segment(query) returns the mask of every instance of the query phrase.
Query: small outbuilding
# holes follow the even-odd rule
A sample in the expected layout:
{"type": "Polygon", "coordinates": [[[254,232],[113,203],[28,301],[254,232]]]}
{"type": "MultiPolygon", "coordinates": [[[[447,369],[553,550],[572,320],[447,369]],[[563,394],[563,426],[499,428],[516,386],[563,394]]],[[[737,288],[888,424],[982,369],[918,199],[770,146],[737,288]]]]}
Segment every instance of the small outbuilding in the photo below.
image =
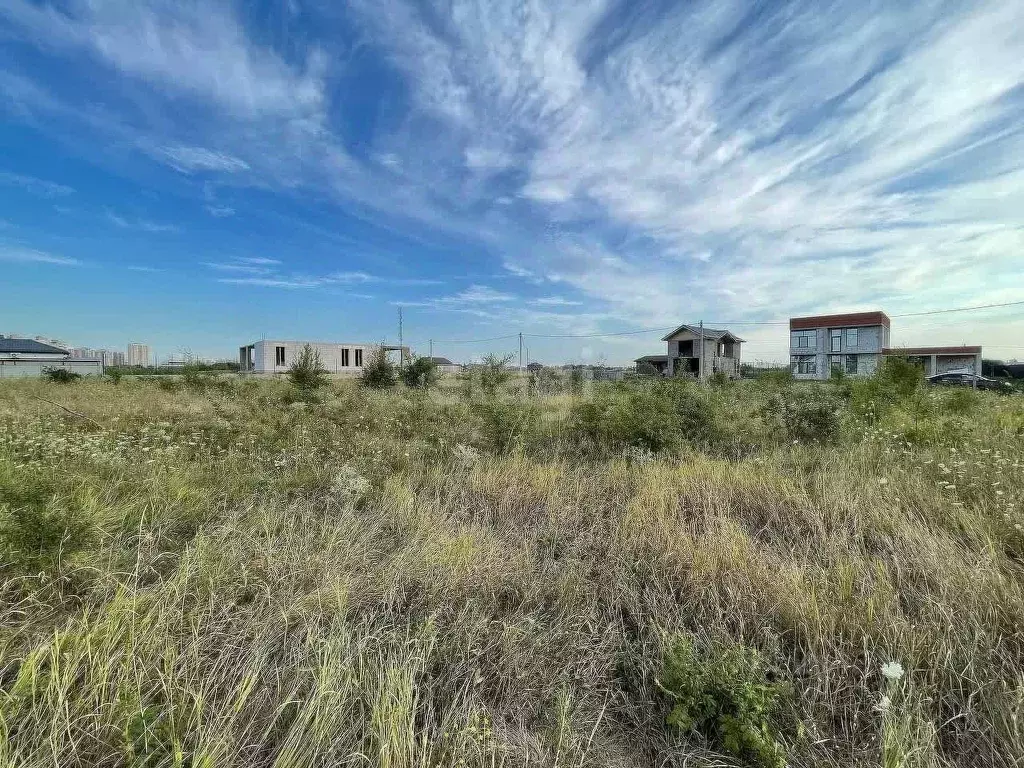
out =
{"type": "Polygon", "coordinates": [[[59,368],[83,375],[99,375],[103,373],[103,365],[101,359],[73,358],[68,350],[32,339],[12,338],[0,338],[0,378],[10,378],[39,377],[48,369],[59,368]]]}

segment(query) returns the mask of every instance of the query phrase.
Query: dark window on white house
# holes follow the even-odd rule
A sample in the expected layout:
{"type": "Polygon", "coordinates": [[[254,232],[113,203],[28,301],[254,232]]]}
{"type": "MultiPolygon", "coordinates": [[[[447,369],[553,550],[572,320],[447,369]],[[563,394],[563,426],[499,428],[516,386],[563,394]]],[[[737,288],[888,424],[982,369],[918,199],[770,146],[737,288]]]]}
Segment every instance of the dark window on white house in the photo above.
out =
{"type": "Polygon", "coordinates": [[[285,346],[275,346],[275,366],[285,366],[285,346]]]}
{"type": "Polygon", "coordinates": [[[858,329],[854,328],[846,329],[846,340],[847,348],[857,348],[858,344],[858,329]]]}
{"type": "Polygon", "coordinates": [[[858,355],[846,355],[846,373],[852,375],[856,375],[858,371],[858,355]]]}
{"type": "Polygon", "coordinates": [[[363,363],[363,349],[355,349],[355,365],[358,367],[362,367],[363,363]]]}
{"type": "Polygon", "coordinates": [[[350,364],[350,350],[347,348],[343,348],[341,352],[341,363],[342,367],[348,367],[350,364]]]}
{"type": "Polygon", "coordinates": [[[840,352],[842,349],[842,335],[843,333],[841,329],[835,329],[830,331],[830,352],[840,352]]]}

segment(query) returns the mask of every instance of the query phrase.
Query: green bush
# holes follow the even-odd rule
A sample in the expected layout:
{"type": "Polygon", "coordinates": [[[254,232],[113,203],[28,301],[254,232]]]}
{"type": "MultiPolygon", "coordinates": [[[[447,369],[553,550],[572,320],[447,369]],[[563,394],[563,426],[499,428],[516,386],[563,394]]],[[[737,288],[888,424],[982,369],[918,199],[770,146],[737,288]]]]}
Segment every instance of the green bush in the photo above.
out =
{"type": "Polygon", "coordinates": [[[480,389],[489,397],[494,397],[497,393],[513,376],[513,371],[509,369],[508,365],[513,358],[512,354],[500,358],[493,354],[489,354],[484,357],[478,373],[480,389]]]}
{"type": "Polygon", "coordinates": [[[882,359],[875,377],[883,390],[889,394],[890,399],[903,400],[911,397],[923,381],[923,369],[905,358],[897,357],[886,357],[882,359]]]}
{"type": "Polygon", "coordinates": [[[683,381],[668,380],[600,388],[593,398],[575,403],[570,413],[569,427],[598,445],[618,451],[630,445],[656,452],[677,450],[682,444],[705,445],[713,441],[717,433],[713,410],[692,384],[683,381]]]}
{"type": "Polygon", "coordinates": [[[785,392],[778,392],[768,395],[761,410],[766,420],[775,425],[783,436],[789,440],[825,443],[834,442],[839,436],[841,427],[840,404],[832,395],[822,389],[802,389],[785,392]]]}
{"type": "Polygon", "coordinates": [[[685,634],[672,636],[665,652],[661,686],[673,706],[665,722],[681,732],[698,732],[716,748],[761,768],[785,768],[787,760],[786,750],[775,733],[774,722],[778,717],[787,691],[784,686],[769,679],[769,673],[759,653],[754,649],[739,644],[708,648],[699,654],[691,637],[685,634]]]}
{"type": "Polygon", "coordinates": [[[540,420],[540,412],[535,404],[527,400],[507,400],[492,398],[474,403],[472,409],[477,421],[478,428],[485,444],[493,453],[504,453],[519,445],[530,442],[536,434],[540,420]]]}
{"type": "Polygon", "coordinates": [[[53,383],[68,384],[74,383],[82,378],[82,375],[76,372],[70,371],[64,368],[52,367],[42,369],[42,377],[46,380],[53,383]]]}
{"type": "Polygon", "coordinates": [[[430,357],[418,357],[402,368],[400,376],[402,380],[408,387],[416,389],[430,389],[438,380],[437,366],[430,357]]]}
{"type": "Polygon", "coordinates": [[[15,475],[0,476],[0,562],[12,565],[21,570],[34,571],[51,569],[60,557],[75,552],[87,543],[89,529],[78,513],[67,504],[58,501],[56,488],[50,483],[41,479],[15,475]]]}
{"type": "Polygon", "coordinates": [[[314,350],[309,344],[305,344],[297,359],[291,365],[288,372],[288,378],[291,384],[300,392],[306,394],[314,392],[328,383],[329,379],[327,372],[323,365],[318,351],[314,350]]]}
{"type": "Polygon", "coordinates": [[[943,402],[943,410],[952,415],[968,415],[976,411],[980,405],[980,395],[972,389],[964,388],[957,388],[947,394],[943,402]]]}
{"type": "Polygon", "coordinates": [[[360,379],[360,384],[364,387],[374,389],[386,389],[395,386],[398,380],[396,367],[387,356],[387,352],[381,343],[373,352],[364,367],[360,379]]]}

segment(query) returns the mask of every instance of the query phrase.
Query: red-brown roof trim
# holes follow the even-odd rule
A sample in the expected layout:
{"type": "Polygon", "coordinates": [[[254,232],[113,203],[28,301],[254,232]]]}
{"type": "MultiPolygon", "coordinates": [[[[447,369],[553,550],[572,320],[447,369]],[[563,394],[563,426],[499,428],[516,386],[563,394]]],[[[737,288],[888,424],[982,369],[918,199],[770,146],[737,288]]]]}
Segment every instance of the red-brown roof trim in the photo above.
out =
{"type": "Polygon", "coordinates": [[[789,321],[791,330],[808,330],[825,327],[838,328],[843,327],[882,326],[886,328],[890,328],[890,319],[884,312],[883,311],[866,312],[793,318],[789,321]]]}
{"type": "Polygon", "coordinates": [[[938,355],[977,355],[982,353],[982,346],[938,346],[936,347],[894,347],[882,349],[882,354],[889,356],[915,356],[938,355]]]}

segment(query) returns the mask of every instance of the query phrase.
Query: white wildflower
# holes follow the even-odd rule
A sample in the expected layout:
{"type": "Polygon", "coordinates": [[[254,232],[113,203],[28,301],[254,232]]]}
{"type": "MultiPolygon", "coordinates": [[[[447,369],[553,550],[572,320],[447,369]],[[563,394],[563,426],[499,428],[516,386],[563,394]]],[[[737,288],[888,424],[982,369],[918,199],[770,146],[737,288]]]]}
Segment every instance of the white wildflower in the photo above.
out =
{"type": "Polygon", "coordinates": [[[882,674],[889,680],[894,681],[901,679],[904,675],[904,669],[899,662],[892,661],[883,665],[881,669],[882,674]]]}
{"type": "Polygon", "coordinates": [[[878,479],[878,484],[881,485],[885,485],[889,482],[886,478],[882,477],[878,479]]]}
{"type": "Polygon", "coordinates": [[[886,712],[891,705],[891,701],[890,697],[886,695],[882,695],[879,701],[876,706],[876,710],[880,712],[886,712]]]}
{"type": "Polygon", "coordinates": [[[331,489],[334,496],[344,504],[353,504],[361,498],[369,489],[370,485],[369,481],[354,468],[347,464],[341,467],[333,479],[331,489]]]}

